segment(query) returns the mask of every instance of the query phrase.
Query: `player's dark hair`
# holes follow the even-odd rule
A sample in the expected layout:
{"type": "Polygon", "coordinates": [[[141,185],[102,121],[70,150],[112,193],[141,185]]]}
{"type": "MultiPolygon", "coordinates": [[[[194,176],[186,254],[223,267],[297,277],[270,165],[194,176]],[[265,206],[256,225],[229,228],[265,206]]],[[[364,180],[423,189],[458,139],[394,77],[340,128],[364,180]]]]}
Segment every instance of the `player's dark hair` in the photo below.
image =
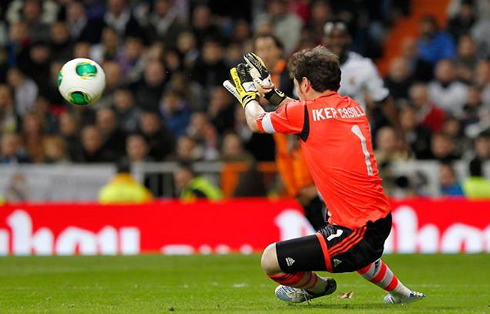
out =
{"type": "Polygon", "coordinates": [[[284,45],[280,39],[276,36],[274,34],[268,33],[261,33],[254,37],[252,43],[253,41],[253,46],[254,52],[256,49],[256,43],[258,39],[260,39],[271,38],[276,46],[278,48],[283,51],[284,51],[284,45]]]}
{"type": "Polygon", "coordinates": [[[312,49],[305,49],[293,54],[288,63],[288,68],[291,76],[301,83],[303,77],[307,78],[311,83],[314,90],[318,92],[322,92],[327,90],[336,91],[340,88],[341,72],[338,57],[333,52],[322,46],[318,46],[312,49]]]}

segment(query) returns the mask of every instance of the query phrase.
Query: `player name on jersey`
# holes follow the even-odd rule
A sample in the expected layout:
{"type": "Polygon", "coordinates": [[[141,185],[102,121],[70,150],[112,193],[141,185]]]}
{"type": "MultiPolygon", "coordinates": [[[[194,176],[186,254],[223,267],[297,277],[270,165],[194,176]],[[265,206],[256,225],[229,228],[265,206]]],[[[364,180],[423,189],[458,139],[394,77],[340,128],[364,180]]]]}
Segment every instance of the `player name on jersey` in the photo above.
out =
{"type": "Polygon", "coordinates": [[[313,109],[312,112],[313,117],[313,121],[318,121],[322,120],[342,118],[342,119],[357,118],[365,116],[365,112],[362,108],[358,106],[342,108],[329,108],[313,109]]]}

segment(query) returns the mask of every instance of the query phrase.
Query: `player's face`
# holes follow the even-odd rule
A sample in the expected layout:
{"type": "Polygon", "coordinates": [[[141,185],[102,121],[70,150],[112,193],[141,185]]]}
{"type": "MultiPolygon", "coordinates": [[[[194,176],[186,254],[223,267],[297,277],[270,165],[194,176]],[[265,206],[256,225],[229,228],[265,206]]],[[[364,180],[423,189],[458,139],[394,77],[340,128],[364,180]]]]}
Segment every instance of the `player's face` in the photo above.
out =
{"type": "Polygon", "coordinates": [[[350,36],[344,31],[336,29],[333,29],[329,34],[324,37],[323,42],[324,46],[340,57],[346,53],[351,40],[350,36]]]}
{"type": "Polygon", "coordinates": [[[275,67],[277,62],[281,59],[282,50],[276,46],[275,42],[272,38],[268,37],[258,38],[255,43],[255,52],[258,56],[262,58],[268,68],[271,70],[275,67]]]}

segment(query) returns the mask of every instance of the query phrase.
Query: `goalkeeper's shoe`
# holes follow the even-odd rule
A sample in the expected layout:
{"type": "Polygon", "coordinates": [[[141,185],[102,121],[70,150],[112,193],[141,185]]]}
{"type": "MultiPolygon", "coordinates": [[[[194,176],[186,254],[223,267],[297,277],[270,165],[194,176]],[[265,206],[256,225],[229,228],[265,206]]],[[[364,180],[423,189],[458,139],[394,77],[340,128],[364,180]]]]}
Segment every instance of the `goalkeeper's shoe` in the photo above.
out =
{"type": "Polygon", "coordinates": [[[337,287],[336,281],[332,278],[328,278],[320,277],[319,278],[327,283],[326,287],[324,292],[316,294],[309,291],[305,289],[296,288],[282,285],[278,286],[275,290],[275,295],[283,301],[293,303],[301,303],[316,298],[329,295],[333,293],[337,287]]]}
{"type": "Polygon", "coordinates": [[[384,303],[389,304],[406,304],[418,301],[426,297],[423,293],[413,291],[407,296],[394,293],[390,293],[385,296],[384,299],[384,303]]]}

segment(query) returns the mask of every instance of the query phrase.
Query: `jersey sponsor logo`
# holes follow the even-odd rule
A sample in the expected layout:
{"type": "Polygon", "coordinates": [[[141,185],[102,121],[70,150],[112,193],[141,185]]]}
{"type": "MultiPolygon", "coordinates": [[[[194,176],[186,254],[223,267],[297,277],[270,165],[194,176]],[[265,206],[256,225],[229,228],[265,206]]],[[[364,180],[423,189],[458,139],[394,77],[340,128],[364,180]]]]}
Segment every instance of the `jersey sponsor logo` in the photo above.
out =
{"type": "Polygon", "coordinates": [[[336,108],[327,108],[313,109],[312,111],[313,121],[318,121],[322,120],[335,119],[341,118],[344,119],[357,118],[365,116],[365,112],[362,108],[358,106],[353,107],[341,108],[334,109],[336,108]]]}
{"type": "Polygon", "coordinates": [[[334,268],[335,267],[337,267],[342,261],[338,259],[333,259],[334,268]]]}
{"type": "Polygon", "coordinates": [[[289,265],[289,267],[293,265],[295,262],[296,261],[292,258],[290,257],[286,257],[288,258],[285,258],[285,260],[287,264],[288,267],[289,265]]]}
{"type": "Polygon", "coordinates": [[[330,241],[335,238],[339,237],[343,234],[343,230],[339,229],[338,229],[336,233],[337,234],[331,234],[331,235],[327,237],[327,241],[330,241]]]}

